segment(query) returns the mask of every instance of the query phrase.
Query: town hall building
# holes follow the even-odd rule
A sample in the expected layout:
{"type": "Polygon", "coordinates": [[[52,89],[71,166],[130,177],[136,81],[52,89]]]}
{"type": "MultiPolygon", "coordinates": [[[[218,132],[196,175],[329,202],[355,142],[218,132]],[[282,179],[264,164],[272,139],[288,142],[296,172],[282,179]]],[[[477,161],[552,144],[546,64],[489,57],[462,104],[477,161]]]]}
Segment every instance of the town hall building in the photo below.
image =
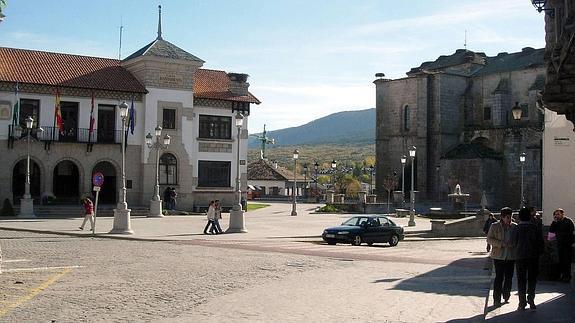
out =
{"type": "Polygon", "coordinates": [[[160,193],[168,187],[176,188],[177,196],[177,209],[187,210],[206,205],[213,199],[220,199],[223,206],[237,204],[236,181],[238,176],[244,193],[247,183],[247,156],[248,120],[252,105],[261,103],[248,89],[247,74],[234,73],[202,68],[204,61],[163,39],[159,23],[157,38],[139,50],[122,60],[23,49],[0,47],[0,153],[2,164],[0,171],[0,201],[8,199],[17,205],[25,192],[28,131],[17,131],[25,127],[26,118],[33,117],[29,148],[30,164],[30,193],[35,203],[78,203],[80,197],[92,194],[92,176],[99,171],[105,176],[100,195],[100,203],[117,204],[122,186],[121,175],[121,141],[127,139],[125,169],[127,203],[132,206],[148,206],[153,195],[156,182],[156,150],[146,145],[146,134],[154,134],[156,126],[162,127],[162,134],[171,136],[170,144],[160,151],[159,164],[160,193]],[[130,123],[127,132],[123,132],[119,106],[123,101],[129,106],[130,123]],[[235,118],[239,112],[244,116],[238,139],[235,118]]]}

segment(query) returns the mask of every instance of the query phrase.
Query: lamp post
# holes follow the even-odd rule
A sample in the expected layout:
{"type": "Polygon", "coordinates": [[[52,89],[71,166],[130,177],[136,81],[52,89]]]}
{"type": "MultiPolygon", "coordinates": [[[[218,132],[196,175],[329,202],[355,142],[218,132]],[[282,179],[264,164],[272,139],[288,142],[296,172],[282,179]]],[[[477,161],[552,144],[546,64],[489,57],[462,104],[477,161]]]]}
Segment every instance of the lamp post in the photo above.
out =
{"type": "Polygon", "coordinates": [[[297,216],[297,212],[296,207],[297,203],[296,200],[296,196],[297,184],[296,179],[297,161],[299,157],[299,152],[296,148],[293,153],[294,165],[294,177],[292,195],[293,200],[292,201],[292,207],[291,216],[297,216]]]}
{"type": "Polygon", "coordinates": [[[373,194],[373,177],[375,169],[375,166],[373,165],[369,167],[370,177],[369,189],[369,193],[370,195],[373,194]]]}
{"type": "Polygon", "coordinates": [[[113,229],[108,233],[113,234],[133,234],[130,223],[130,215],[131,209],[129,209],[126,200],[126,187],[125,164],[125,157],[126,139],[125,132],[128,120],[128,105],[126,102],[122,102],[119,106],[122,127],[121,138],[122,136],[121,147],[121,158],[122,156],[121,171],[122,187],[119,202],[114,210],[114,218],[113,229]]]}
{"type": "Polygon", "coordinates": [[[314,179],[315,187],[315,192],[316,198],[318,195],[318,171],[319,165],[317,161],[314,164],[315,180],[314,179]]]}
{"type": "Polygon", "coordinates": [[[524,197],[524,164],[526,160],[526,155],[523,151],[523,153],[521,153],[519,158],[521,166],[521,200],[520,207],[523,207],[524,205],[525,200],[524,197]]]}
{"type": "Polygon", "coordinates": [[[245,227],[244,216],[241,202],[242,202],[241,182],[240,171],[240,151],[241,133],[241,129],[243,125],[244,118],[243,114],[238,111],[235,116],[235,123],[237,130],[237,145],[236,168],[236,204],[234,204],[232,210],[230,210],[230,214],[229,227],[226,231],[226,233],[245,233],[248,231],[245,227]]]}
{"type": "Polygon", "coordinates": [[[405,193],[405,171],[405,166],[407,159],[407,158],[404,154],[400,159],[402,166],[402,206],[403,206],[405,202],[405,197],[404,199],[405,193]]]}
{"type": "Polygon", "coordinates": [[[337,166],[337,164],[336,160],[333,160],[331,164],[332,172],[332,178],[331,180],[332,184],[332,188],[335,195],[335,174],[337,166]]]}
{"type": "MultiPolygon", "coordinates": [[[[23,196],[20,200],[20,209],[19,218],[35,218],[34,208],[33,203],[33,199],[30,192],[30,144],[32,135],[31,133],[34,121],[32,117],[28,116],[25,120],[26,138],[27,151],[26,168],[25,187],[25,191],[23,196]]],[[[14,130],[16,138],[20,138],[22,134],[22,127],[16,126],[14,130]]],[[[38,132],[42,132],[44,130],[42,128],[38,128],[38,132]]]]}
{"type": "Polygon", "coordinates": [[[307,178],[308,168],[307,163],[305,163],[303,168],[304,170],[304,199],[307,199],[307,191],[308,185],[307,178]]]}
{"type": "Polygon", "coordinates": [[[414,180],[415,175],[414,170],[414,161],[416,154],[416,148],[417,147],[413,146],[409,149],[409,154],[411,158],[411,196],[410,194],[411,199],[410,220],[409,218],[408,226],[415,226],[415,219],[414,221],[415,213],[415,201],[414,180]]]}
{"type": "Polygon", "coordinates": [[[155,164],[156,170],[156,177],[155,175],[156,182],[154,190],[154,194],[150,202],[150,208],[149,212],[148,217],[163,217],[162,208],[162,201],[160,197],[159,176],[159,169],[160,149],[166,149],[170,143],[170,136],[166,134],[162,139],[161,137],[162,127],[158,126],[155,129],[155,136],[156,140],[153,143],[153,136],[149,133],[145,136],[146,144],[150,149],[156,149],[156,160],[155,164]]]}

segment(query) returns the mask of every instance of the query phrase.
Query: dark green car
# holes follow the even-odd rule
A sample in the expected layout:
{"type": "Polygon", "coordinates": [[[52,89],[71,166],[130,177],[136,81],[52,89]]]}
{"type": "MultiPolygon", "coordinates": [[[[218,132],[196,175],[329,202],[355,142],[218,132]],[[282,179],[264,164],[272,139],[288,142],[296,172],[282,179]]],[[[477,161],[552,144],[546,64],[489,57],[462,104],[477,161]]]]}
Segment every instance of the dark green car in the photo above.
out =
{"type": "Polygon", "coordinates": [[[361,216],[355,216],[345,221],[339,226],[325,229],[322,235],[322,239],[326,242],[331,245],[338,243],[350,243],[353,245],[360,245],[364,243],[371,245],[374,243],[388,243],[392,246],[396,246],[400,240],[404,240],[404,232],[403,228],[397,225],[386,216],[372,215],[365,215],[361,216]]]}

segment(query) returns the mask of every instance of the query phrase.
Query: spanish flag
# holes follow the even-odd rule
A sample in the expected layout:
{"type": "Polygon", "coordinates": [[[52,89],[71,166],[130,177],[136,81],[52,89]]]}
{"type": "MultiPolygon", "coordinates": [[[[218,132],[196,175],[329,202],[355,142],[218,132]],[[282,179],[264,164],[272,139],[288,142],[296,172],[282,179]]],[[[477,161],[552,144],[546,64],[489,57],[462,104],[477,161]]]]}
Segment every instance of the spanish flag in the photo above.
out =
{"type": "Polygon", "coordinates": [[[54,122],[55,126],[57,124],[59,131],[61,135],[64,135],[65,133],[64,123],[62,118],[60,106],[60,97],[59,92],[60,91],[56,90],[55,110],[54,122]]]}

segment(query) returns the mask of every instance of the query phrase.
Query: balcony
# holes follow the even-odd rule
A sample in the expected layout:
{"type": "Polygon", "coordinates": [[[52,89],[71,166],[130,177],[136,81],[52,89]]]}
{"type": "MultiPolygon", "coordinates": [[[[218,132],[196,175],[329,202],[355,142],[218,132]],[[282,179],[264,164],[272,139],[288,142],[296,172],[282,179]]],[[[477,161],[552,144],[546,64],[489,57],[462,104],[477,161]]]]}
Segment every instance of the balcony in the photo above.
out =
{"type": "MultiPolygon", "coordinates": [[[[45,143],[47,147],[53,142],[82,143],[91,144],[119,144],[122,140],[122,130],[101,130],[95,129],[90,133],[89,129],[85,128],[71,128],[67,129],[63,132],[60,132],[58,127],[46,126],[42,126],[43,131],[38,131],[38,128],[31,128],[31,137],[37,140],[45,143]]],[[[13,125],[9,125],[9,131],[8,136],[9,148],[12,148],[14,140],[18,140],[26,137],[28,132],[24,129],[18,139],[13,125]]]]}

